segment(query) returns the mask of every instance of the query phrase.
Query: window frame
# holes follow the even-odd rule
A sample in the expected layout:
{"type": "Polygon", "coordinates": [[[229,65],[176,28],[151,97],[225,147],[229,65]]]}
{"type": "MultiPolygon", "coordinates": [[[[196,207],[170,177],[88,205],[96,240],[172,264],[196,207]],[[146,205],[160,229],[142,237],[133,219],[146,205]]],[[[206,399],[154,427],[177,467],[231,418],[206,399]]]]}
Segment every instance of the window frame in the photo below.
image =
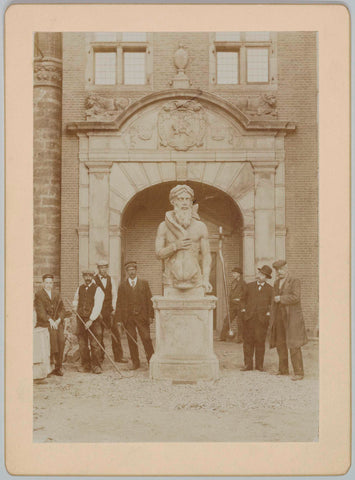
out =
{"type": "MultiPolygon", "coordinates": [[[[122,32],[107,32],[115,34],[115,41],[97,41],[95,32],[86,34],[87,56],[87,64],[85,76],[86,82],[86,88],[90,90],[107,90],[111,91],[118,90],[130,90],[134,89],[149,90],[153,89],[153,75],[152,34],[148,32],[144,32],[146,35],[146,41],[142,42],[132,41],[122,41],[122,32]],[[140,52],[145,53],[145,83],[135,84],[124,84],[124,52],[140,52]],[[112,52],[116,51],[116,80],[115,84],[95,84],[96,75],[95,68],[95,54],[102,52],[112,52]]],[[[106,33],[104,32],[96,32],[99,33],[106,33]]]]}
{"type": "Polygon", "coordinates": [[[277,32],[269,31],[269,40],[254,40],[256,41],[246,40],[246,32],[240,32],[240,41],[228,41],[216,40],[216,32],[211,32],[210,37],[210,69],[209,84],[212,89],[221,90],[228,90],[232,89],[245,90],[253,90],[257,88],[267,90],[273,90],[277,88],[277,32]],[[227,84],[218,83],[218,78],[217,74],[218,70],[217,53],[226,49],[233,51],[239,51],[239,83],[227,84]],[[247,48],[268,48],[268,82],[248,82],[248,70],[247,48]]]}

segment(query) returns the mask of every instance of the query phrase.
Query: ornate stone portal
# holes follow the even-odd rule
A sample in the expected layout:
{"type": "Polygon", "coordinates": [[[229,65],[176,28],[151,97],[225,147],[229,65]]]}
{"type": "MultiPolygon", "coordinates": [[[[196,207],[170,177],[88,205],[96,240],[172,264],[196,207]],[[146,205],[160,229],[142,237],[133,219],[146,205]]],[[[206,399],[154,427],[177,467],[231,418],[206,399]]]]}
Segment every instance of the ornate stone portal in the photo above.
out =
{"type": "Polygon", "coordinates": [[[214,380],[219,377],[219,362],[213,351],[213,310],[216,306],[216,297],[207,295],[212,289],[209,280],[211,261],[207,227],[199,218],[196,206],[192,205],[193,191],[188,185],[178,185],[171,190],[169,199],[175,210],[166,213],[165,219],[159,226],[156,239],[156,254],[164,263],[163,286],[165,295],[152,297],[156,316],[156,346],[155,353],[150,361],[150,378],[155,379],[169,379],[179,381],[214,380]],[[198,261],[201,255],[201,267],[198,261]]]}

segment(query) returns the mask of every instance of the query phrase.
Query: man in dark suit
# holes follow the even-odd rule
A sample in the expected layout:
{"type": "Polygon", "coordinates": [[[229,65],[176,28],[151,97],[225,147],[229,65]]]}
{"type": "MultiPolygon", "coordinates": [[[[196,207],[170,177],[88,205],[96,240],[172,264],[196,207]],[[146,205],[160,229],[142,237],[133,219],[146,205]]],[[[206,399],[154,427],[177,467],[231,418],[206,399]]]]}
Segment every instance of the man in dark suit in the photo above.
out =
{"type": "Polygon", "coordinates": [[[142,341],[147,359],[149,361],[154,352],[150,334],[150,320],[154,318],[154,312],[151,298],[152,296],[148,282],[137,277],[137,266],[136,262],[126,262],[125,267],[128,277],[125,281],[120,284],[117,294],[117,300],[115,318],[116,321],[122,323],[126,331],[128,342],[132,363],[131,369],[135,370],[139,368],[140,364],[137,340],[137,329],[142,341]]]}
{"type": "Polygon", "coordinates": [[[278,375],[289,375],[288,360],[288,348],[290,351],[290,357],[294,371],[294,375],[290,378],[293,380],[302,380],[304,376],[303,361],[301,347],[307,343],[307,338],[301,305],[301,285],[300,280],[289,275],[286,260],[279,260],[273,263],[277,277],[274,287],[273,310],[273,321],[271,329],[270,348],[276,347],[279,358],[279,366],[278,375]]]}
{"type": "Polygon", "coordinates": [[[271,278],[272,270],[267,264],[257,269],[256,281],[247,284],[245,303],[245,313],[243,334],[244,338],[243,342],[244,360],[245,365],[240,369],[243,371],[253,370],[253,359],[255,351],[255,368],[260,371],[264,371],[263,366],[265,350],[265,342],[271,311],[271,306],[273,299],[273,288],[265,280],[271,278]]]}
{"type": "MultiPolygon", "coordinates": [[[[108,262],[104,260],[97,261],[98,272],[94,277],[95,282],[103,291],[105,295],[101,312],[101,319],[103,326],[101,342],[104,349],[104,329],[107,328],[112,334],[112,348],[114,360],[119,363],[127,363],[128,361],[123,358],[123,352],[119,329],[117,328],[117,324],[114,320],[114,314],[113,314],[116,303],[116,290],[114,282],[110,275],[108,273],[108,262]]],[[[101,351],[101,358],[103,362],[104,355],[103,351],[101,351]]]]}
{"type": "MultiPolygon", "coordinates": [[[[243,339],[242,330],[242,316],[241,311],[244,307],[244,300],[247,286],[245,282],[242,277],[242,269],[238,267],[234,267],[232,271],[233,280],[231,286],[229,296],[229,302],[230,316],[231,322],[236,316],[237,320],[237,343],[242,343],[243,339]]],[[[229,327],[228,316],[225,316],[224,323],[222,329],[220,333],[220,341],[225,341],[229,327]]]]}
{"type": "Polygon", "coordinates": [[[65,310],[61,299],[59,293],[53,291],[54,277],[52,274],[46,274],[42,276],[43,286],[35,295],[34,303],[37,319],[36,327],[47,327],[50,335],[50,341],[51,363],[55,363],[55,368],[51,373],[59,376],[63,376],[62,364],[65,340],[64,333],[64,326],[65,310]]]}

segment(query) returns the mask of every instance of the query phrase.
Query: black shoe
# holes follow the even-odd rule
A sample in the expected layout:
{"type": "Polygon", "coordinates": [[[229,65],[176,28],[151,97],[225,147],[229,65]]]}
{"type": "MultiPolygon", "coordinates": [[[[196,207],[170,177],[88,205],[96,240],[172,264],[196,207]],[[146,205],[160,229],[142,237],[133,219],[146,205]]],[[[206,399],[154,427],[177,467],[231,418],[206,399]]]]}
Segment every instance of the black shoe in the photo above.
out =
{"type": "Polygon", "coordinates": [[[63,370],[60,368],[55,368],[52,373],[53,374],[59,376],[63,376],[63,370]]]}
{"type": "Polygon", "coordinates": [[[129,370],[136,370],[140,368],[140,363],[136,364],[132,364],[129,368],[129,370]]]}
{"type": "Polygon", "coordinates": [[[244,366],[240,368],[240,371],[249,371],[253,370],[253,368],[248,366],[244,366]]]}
{"type": "Polygon", "coordinates": [[[218,341],[221,342],[226,342],[226,339],[224,338],[219,338],[218,341]]]}
{"type": "Polygon", "coordinates": [[[120,359],[115,359],[115,362],[120,363],[128,363],[128,360],[124,358],[118,358],[120,359]]]}
{"type": "Polygon", "coordinates": [[[262,367],[258,368],[257,366],[256,369],[257,370],[261,372],[265,372],[264,368],[262,367]]]}

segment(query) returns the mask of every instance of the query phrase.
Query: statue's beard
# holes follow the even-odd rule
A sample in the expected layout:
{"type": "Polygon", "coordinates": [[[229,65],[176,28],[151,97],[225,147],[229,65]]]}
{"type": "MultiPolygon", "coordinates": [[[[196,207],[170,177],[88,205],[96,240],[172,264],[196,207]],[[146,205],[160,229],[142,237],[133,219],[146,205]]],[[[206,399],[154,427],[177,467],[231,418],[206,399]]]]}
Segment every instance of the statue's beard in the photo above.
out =
{"type": "Polygon", "coordinates": [[[192,214],[192,208],[189,208],[185,210],[175,206],[174,210],[177,222],[183,227],[186,228],[191,224],[192,214]]]}

